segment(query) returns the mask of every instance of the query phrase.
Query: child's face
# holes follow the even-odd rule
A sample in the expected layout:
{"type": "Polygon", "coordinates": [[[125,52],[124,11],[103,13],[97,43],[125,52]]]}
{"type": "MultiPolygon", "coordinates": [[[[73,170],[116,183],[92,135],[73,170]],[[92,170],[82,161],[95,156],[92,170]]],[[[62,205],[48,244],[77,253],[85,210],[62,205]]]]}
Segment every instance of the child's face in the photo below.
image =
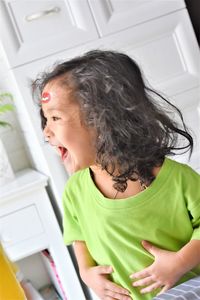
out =
{"type": "Polygon", "coordinates": [[[95,149],[94,145],[95,139],[95,135],[93,130],[88,128],[81,122],[79,105],[73,98],[73,92],[67,91],[66,87],[59,86],[55,81],[47,84],[43,91],[43,95],[49,99],[46,101],[42,101],[42,107],[43,113],[47,121],[44,131],[44,135],[52,146],[55,146],[62,159],[65,166],[69,174],[73,174],[76,171],[94,165],[95,161],[95,149]]]}

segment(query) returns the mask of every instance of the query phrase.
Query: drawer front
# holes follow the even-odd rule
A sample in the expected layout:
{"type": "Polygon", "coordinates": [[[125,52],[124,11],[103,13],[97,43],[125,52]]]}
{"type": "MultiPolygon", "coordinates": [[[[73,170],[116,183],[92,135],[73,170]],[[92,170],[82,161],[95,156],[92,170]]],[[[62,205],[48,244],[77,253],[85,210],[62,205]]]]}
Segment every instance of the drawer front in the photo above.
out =
{"type": "Polygon", "coordinates": [[[183,0],[164,1],[146,0],[125,0],[121,1],[117,0],[88,0],[96,22],[99,31],[101,36],[105,36],[113,33],[127,28],[147,21],[151,19],[157,18],[163,15],[165,15],[177,10],[185,7],[185,4],[183,0]]]}
{"type": "Polygon", "coordinates": [[[0,217],[0,230],[2,242],[5,247],[13,246],[14,245],[41,234],[44,232],[44,229],[38,213],[36,207],[33,205],[27,207],[9,214],[0,217]]]}
{"type": "Polygon", "coordinates": [[[98,38],[96,27],[93,20],[87,0],[78,0],[34,1],[21,1],[5,0],[0,2],[0,10],[3,12],[1,17],[3,20],[1,27],[1,36],[6,53],[11,66],[17,66],[31,61],[75,46],[94,39],[98,38]]]}

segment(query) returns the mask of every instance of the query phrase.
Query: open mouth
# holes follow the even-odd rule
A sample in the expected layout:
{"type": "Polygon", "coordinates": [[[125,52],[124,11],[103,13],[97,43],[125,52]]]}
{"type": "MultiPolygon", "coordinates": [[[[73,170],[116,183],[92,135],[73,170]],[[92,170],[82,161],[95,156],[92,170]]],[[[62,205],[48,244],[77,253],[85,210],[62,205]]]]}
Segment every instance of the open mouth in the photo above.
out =
{"type": "Polygon", "coordinates": [[[68,151],[67,150],[67,149],[61,146],[58,147],[61,158],[63,161],[66,159],[68,151]]]}

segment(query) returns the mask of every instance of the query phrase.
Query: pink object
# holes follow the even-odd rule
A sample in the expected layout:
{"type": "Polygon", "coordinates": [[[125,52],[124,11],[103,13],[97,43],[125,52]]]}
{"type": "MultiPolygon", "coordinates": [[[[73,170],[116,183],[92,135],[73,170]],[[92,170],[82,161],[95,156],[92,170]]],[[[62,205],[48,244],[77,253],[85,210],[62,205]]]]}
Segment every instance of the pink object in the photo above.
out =
{"type": "Polygon", "coordinates": [[[44,92],[43,94],[42,92],[42,97],[41,101],[42,103],[46,103],[50,101],[51,98],[50,93],[46,92],[44,92]]]}
{"type": "Polygon", "coordinates": [[[47,258],[49,262],[53,272],[55,276],[59,287],[62,293],[62,298],[63,300],[67,300],[67,298],[61,282],[57,271],[55,263],[48,250],[47,249],[42,251],[43,255],[47,258]]]}

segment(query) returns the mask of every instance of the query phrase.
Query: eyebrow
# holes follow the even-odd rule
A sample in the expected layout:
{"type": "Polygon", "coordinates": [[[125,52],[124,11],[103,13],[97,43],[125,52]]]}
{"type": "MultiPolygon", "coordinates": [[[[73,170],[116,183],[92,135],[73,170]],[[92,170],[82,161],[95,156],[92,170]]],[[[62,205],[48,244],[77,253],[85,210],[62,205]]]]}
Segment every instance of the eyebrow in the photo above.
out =
{"type": "MultiPolygon", "coordinates": [[[[63,112],[63,110],[59,109],[52,107],[54,108],[48,108],[44,111],[46,112],[53,111],[58,111],[63,112]]],[[[43,111],[45,110],[43,109],[42,109],[43,111]]]]}

